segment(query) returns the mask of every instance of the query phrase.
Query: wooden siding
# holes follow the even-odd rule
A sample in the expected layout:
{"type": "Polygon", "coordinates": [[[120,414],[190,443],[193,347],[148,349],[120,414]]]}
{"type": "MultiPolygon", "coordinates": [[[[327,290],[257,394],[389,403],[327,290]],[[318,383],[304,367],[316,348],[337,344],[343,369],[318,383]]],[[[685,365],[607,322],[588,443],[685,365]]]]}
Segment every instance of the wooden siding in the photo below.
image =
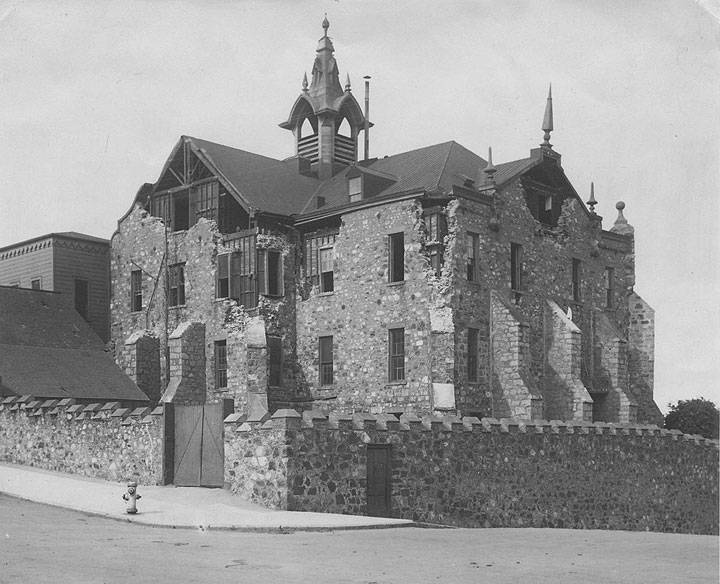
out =
{"type": "Polygon", "coordinates": [[[18,283],[21,288],[31,288],[31,281],[39,277],[42,281],[40,286],[44,290],[53,290],[54,283],[53,274],[53,259],[52,240],[48,238],[28,245],[20,246],[16,249],[7,250],[0,255],[0,285],[9,286],[18,283]]]}
{"type": "Polygon", "coordinates": [[[69,295],[74,301],[75,285],[75,279],[83,279],[88,281],[88,321],[90,325],[105,343],[109,340],[109,246],[75,240],[58,238],[54,244],[54,290],[69,295]]]}

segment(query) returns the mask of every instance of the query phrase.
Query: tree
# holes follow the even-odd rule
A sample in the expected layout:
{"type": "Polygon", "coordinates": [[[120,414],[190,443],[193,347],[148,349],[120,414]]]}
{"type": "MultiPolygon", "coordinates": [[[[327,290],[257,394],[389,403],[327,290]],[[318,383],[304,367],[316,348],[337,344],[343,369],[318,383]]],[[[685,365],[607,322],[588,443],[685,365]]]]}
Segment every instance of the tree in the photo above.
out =
{"type": "Polygon", "coordinates": [[[701,397],[689,400],[679,400],[677,404],[669,404],[670,410],[665,419],[664,427],[668,429],[678,429],[687,434],[698,434],[710,439],[717,439],[719,432],[720,413],[714,403],[701,397]]]}

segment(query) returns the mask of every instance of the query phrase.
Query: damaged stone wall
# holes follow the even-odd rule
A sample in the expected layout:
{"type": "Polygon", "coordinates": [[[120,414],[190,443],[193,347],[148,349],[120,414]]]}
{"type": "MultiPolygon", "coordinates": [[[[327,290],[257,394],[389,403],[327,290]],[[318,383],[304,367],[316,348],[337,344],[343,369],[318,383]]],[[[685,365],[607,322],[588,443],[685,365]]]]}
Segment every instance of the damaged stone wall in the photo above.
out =
{"type": "Polygon", "coordinates": [[[653,399],[654,387],[654,333],[655,311],[634,291],[629,297],[630,321],[628,339],[628,371],[630,388],[638,404],[638,418],[652,423],[663,424],[664,417],[653,399]]]}
{"type": "Polygon", "coordinates": [[[267,372],[268,364],[266,346],[258,346],[256,334],[248,344],[248,328],[255,330],[259,328],[282,337],[284,357],[281,387],[269,389],[273,400],[286,400],[294,391],[294,375],[293,316],[296,255],[295,245],[282,235],[257,234],[260,247],[279,249],[282,253],[285,295],[275,298],[261,296],[256,308],[246,309],[233,300],[216,297],[217,255],[233,251],[238,234],[221,235],[214,221],[199,219],[189,230],[167,233],[161,220],[137,207],[120,222],[111,242],[112,321],[111,328],[116,360],[125,370],[133,367],[133,347],[126,348],[124,341],[138,331],[146,331],[159,340],[161,390],[165,391],[169,378],[165,358],[170,333],[183,323],[196,322],[205,324],[205,382],[208,402],[232,397],[237,411],[247,411],[249,402],[272,407],[268,402],[267,372]],[[185,302],[178,306],[168,306],[165,279],[165,266],[184,263],[185,302]],[[215,341],[225,341],[227,345],[227,387],[215,387],[215,341]],[[142,311],[131,311],[131,274],[132,270],[142,270],[142,311]]]}
{"type": "MultiPolygon", "coordinates": [[[[453,261],[456,271],[457,329],[456,358],[459,381],[458,386],[463,389],[462,368],[467,361],[462,341],[463,329],[472,325],[486,331],[485,340],[489,339],[488,318],[488,300],[491,289],[497,292],[517,309],[520,320],[527,323],[530,353],[529,374],[547,401],[562,389],[553,385],[556,380],[546,372],[548,344],[554,342],[546,327],[546,300],[552,300],[565,312],[571,309],[573,323],[581,330],[580,381],[587,391],[593,384],[593,344],[592,315],[595,310],[602,310],[619,330],[628,330],[628,297],[634,283],[633,263],[626,260],[632,250],[632,242],[625,236],[601,231],[600,217],[587,214],[575,198],[564,200],[557,227],[548,227],[535,220],[527,206],[521,177],[503,186],[501,190],[487,189],[480,193],[459,198],[459,208],[455,213],[458,235],[473,231],[479,234],[479,283],[468,282],[464,275],[465,249],[460,246],[453,261]],[[522,288],[519,292],[511,291],[511,242],[522,246],[523,261],[522,288]],[[579,301],[573,297],[572,269],[574,259],[581,261],[579,301]],[[615,281],[612,292],[611,306],[607,306],[605,279],[605,268],[613,268],[615,281]]],[[[487,372],[481,379],[476,395],[480,395],[490,387],[487,372]]],[[[573,368],[574,351],[568,350],[566,368],[573,368]]]]}

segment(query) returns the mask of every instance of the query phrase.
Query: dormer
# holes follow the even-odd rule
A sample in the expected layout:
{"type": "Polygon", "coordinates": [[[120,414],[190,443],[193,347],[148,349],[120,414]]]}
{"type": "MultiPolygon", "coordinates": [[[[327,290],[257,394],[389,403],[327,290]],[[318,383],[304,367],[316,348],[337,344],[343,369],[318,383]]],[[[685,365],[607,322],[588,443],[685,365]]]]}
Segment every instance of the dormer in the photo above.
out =
{"type": "Polygon", "coordinates": [[[399,179],[392,175],[374,170],[366,167],[353,165],[346,173],[346,179],[348,198],[348,202],[352,203],[356,203],[376,196],[393,184],[399,179]]]}
{"type": "Polygon", "coordinates": [[[296,148],[296,155],[309,161],[311,172],[322,180],[327,179],[358,160],[358,135],[366,126],[365,117],[351,90],[350,80],[348,75],[343,91],[339,79],[339,72],[331,39],[327,35],[329,24],[326,17],[323,22],[324,35],[319,41],[315,60],[313,65],[310,84],[306,74],[303,78],[302,92],[293,105],[288,120],[280,124],[281,127],[292,131],[295,138],[296,148]]]}

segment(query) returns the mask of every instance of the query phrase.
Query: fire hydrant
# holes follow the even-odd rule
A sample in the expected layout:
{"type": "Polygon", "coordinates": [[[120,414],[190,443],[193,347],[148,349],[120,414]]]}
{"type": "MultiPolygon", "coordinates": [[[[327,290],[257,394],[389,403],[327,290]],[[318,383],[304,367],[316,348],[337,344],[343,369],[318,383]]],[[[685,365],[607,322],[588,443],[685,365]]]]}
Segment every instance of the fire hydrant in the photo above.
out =
{"type": "Polygon", "coordinates": [[[127,502],[126,512],[129,514],[136,514],[137,512],[136,501],[142,498],[137,492],[137,483],[133,481],[129,481],[127,485],[127,492],[122,496],[123,500],[127,502]]]}

